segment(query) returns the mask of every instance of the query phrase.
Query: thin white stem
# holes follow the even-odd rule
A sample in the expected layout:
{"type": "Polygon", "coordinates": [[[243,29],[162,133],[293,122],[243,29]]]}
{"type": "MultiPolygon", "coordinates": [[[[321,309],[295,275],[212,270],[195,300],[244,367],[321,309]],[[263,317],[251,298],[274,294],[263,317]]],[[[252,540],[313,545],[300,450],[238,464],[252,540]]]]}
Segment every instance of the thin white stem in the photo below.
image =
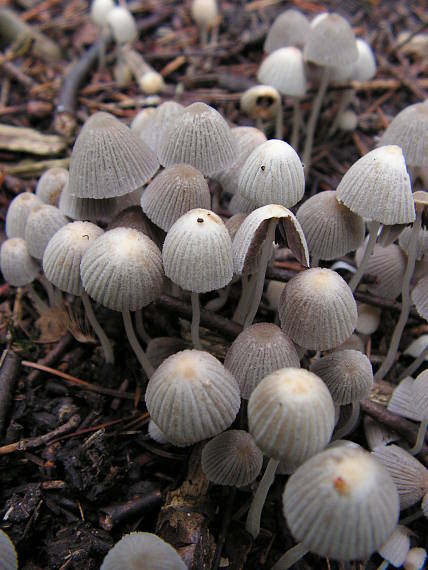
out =
{"type": "Polygon", "coordinates": [[[363,257],[359,266],[349,283],[350,290],[354,293],[362,277],[367,266],[368,261],[373,252],[376,243],[378,231],[381,224],[378,222],[372,222],[368,225],[369,229],[369,237],[363,257]]]}
{"type": "Polygon", "coordinates": [[[52,307],[56,304],[55,295],[54,289],[52,284],[48,281],[44,275],[45,274],[39,274],[37,278],[41,284],[44,288],[48,296],[49,301],[49,305],[52,307]]]}
{"type": "Polygon", "coordinates": [[[313,102],[311,114],[306,129],[306,136],[304,148],[302,156],[302,161],[304,165],[305,175],[305,179],[308,179],[310,170],[312,149],[315,130],[321,109],[324,96],[326,92],[330,74],[328,67],[324,67],[322,77],[318,92],[314,101],[313,102]]]}
{"type": "Polygon", "coordinates": [[[266,236],[262,246],[262,249],[257,271],[255,284],[250,306],[244,323],[244,328],[245,328],[251,325],[257,313],[262,296],[267,266],[272,255],[273,247],[273,242],[275,238],[275,230],[277,223],[277,219],[272,219],[269,224],[266,236]]]}
{"type": "Polygon", "coordinates": [[[426,346],[420,354],[414,361],[414,362],[407,367],[400,376],[399,375],[398,381],[400,381],[405,378],[412,375],[422,364],[425,360],[428,354],[428,343],[426,346]]]}
{"type": "Polygon", "coordinates": [[[416,207],[416,219],[414,223],[411,236],[408,250],[408,254],[406,268],[403,278],[401,295],[402,304],[400,316],[394,329],[387,355],[382,364],[374,376],[375,381],[383,379],[393,365],[402,334],[406,325],[411,308],[410,285],[414,270],[416,258],[417,241],[419,232],[421,225],[422,214],[423,208],[416,207]]]}
{"type": "Polygon", "coordinates": [[[199,293],[191,292],[192,315],[191,332],[192,341],[194,348],[199,350],[203,350],[200,339],[199,327],[200,321],[200,310],[199,293]]]}
{"type": "Polygon", "coordinates": [[[309,552],[309,549],[301,543],[298,544],[286,551],[284,555],[275,563],[271,570],[286,570],[290,568],[304,556],[309,552]]]}
{"type": "Polygon", "coordinates": [[[129,310],[123,310],[122,315],[126,333],[131,346],[140,363],[148,378],[150,378],[154,372],[154,368],[148,359],[144,351],[138,341],[133,328],[131,316],[129,310]]]}
{"type": "Polygon", "coordinates": [[[99,340],[103,350],[106,362],[110,364],[114,364],[114,354],[111,343],[97,319],[93,309],[92,305],[88,296],[86,292],[82,290],[81,298],[87,317],[93,329],[99,340]]]}
{"type": "Polygon", "coordinates": [[[300,103],[299,98],[293,96],[293,109],[292,128],[292,132],[291,139],[290,143],[296,152],[298,152],[299,140],[299,134],[301,123],[301,116],[300,103]]]}
{"type": "Polygon", "coordinates": [[[281,97],[277,111],[275,121],[275,138],[281,140],[283,139],[283,104],[282,99],[281,97]]]}
{"type": "Polygon", "coordinates": [[[248,305],[248,298],[250,294],[251,290],[251,282],[248,274],[243,274],[241,277],[241,294],[240,299],[234,313],[233,318],[234,321],[242,325],[246,313],[245,309],[247,309],[248,305]]]}
{"type": "Polygon", "coordinates": [[[384,560],[377,568],[376,570],[386,570],[389,566],[389,562],[386,560],[384,560]]]}
{"type": "Polygon", "coordinates": [[[341,439],[353,431],[357,424],[359,419],[360,413],[360,402],[358,401],[352,403],[352,409],[351,414],[343,426],[340,427],[334,434],[334,440],[341,439]]]}
{"type": "Polygon", "coordinates": [[[342,115],[346,110],[351,103],[354,97],[354,89],[346,89],[342,92],[339,104],[338,109],[336,113],[335,118],[327,135],[331,136],[335,133],[339,125],[340,120],[342,115]]]}
{"type": "Polygon", "coordinates": [[[138,335],[146,344],[146,345],[151,341],[151,337],[150,337],[145,329],[143,321],[143,309],[140,309],[135,312],[135,327],[138,335]]]}
{"type": "Polygon", "coordinates": [[[270,458],[262,478],[259,483],[257,490],[252,502],[247,516],[246,525],[246,530],[256,539],[260,531],[260,522],[262,510],[269,490],[274,480],[276,471],[280,461],[270,458]]]}
{"type": "Polygon", "coordinates": [[[422,448],[424,443],[426,430],[428,425],[428,419],[424,419],[426,420],[421,421],[419,427],[415,444],[414,445],[409,451],[412,455],[416,455],[420,452],[422,448]]]}
{"type": "Polygon", "coordinates": [[[208,44],[208,29],[207,25],[201,24],[200,29],[200,41],[202,50],[205,50],[208,44]]]}

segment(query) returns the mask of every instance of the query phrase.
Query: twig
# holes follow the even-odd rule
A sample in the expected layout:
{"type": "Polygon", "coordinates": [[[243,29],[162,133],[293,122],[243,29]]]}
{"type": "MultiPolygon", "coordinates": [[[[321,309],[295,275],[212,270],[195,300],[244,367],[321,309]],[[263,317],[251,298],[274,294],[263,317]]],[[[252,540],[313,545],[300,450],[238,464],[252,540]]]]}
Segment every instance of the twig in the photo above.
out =
{"type": "MultiPolygon", "coordinates": [[[[46,356],[38,361],[38,364],[42,365],[47,366],[51,365],[58,361],[58,360],[65,351],[67,351],[70,345],[74,340],[70,333],[67,333],[55,346],[46,356]]],[[[29,374],[27,379],[29,383],[33,382],[37,379],[41,372],[41,370],[33,369],[29,374]]]]}
{"type": "Polygon", "coordinates": [[[0,379],[0,437],[3,436],[7,415],[11,404],[15,388],[20,361],[19,356],[8,348],[3,353],[1,358],[0,379]]]}
{"type": "Polygon", "coordinates": [[[102,528],[108,531],[112,530],[116,526],[136,517],[144,514],[155,507],[159,507],[162,503],[162,497],[161,492],[157,489],[155,489],[144,496],[132,498],[131,500],[118,504],[105,507],[99,511],[99,521],[102,528]]]}

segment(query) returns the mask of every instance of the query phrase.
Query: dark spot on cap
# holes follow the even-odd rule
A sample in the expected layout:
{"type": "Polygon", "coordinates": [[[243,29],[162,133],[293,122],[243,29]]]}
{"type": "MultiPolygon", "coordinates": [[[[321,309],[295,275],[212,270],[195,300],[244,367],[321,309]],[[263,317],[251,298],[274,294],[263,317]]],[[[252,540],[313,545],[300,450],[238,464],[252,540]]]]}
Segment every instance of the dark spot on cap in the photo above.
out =
{"type": "Polygon", "coordinates": [[[262,165],[261,168],[262,171],[265,171],[265,165],[262,165]]]}
{"type": "Polygon", "coordinates": [[[203,218],[197,218],[197,222],[199,223],[203,223],[204,222],[203,218]]]}

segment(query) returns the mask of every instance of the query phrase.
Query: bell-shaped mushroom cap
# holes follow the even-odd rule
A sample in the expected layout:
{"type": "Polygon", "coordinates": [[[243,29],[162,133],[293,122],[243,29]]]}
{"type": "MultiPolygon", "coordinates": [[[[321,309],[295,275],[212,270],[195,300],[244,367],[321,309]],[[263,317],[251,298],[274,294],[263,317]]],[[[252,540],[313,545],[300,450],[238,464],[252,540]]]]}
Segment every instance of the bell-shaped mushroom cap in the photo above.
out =
{"type": "Polygon", "coordinates": [[[59,199],[62,191],[67,182],[68,182],[69,174],[67,170],[61,167],[55,167],[49,169],[43,173],[38,182],[36,188],[36,194],[44,203],[56,206],[58,205],[59,199]]]}
{"type": "Polygon", "coordinates": [[[14,286],[19,287],[26,285],[32,282],[40,270],[40,268],[36,261],[29,255],[25,240],[21,238],[9,238],[1,244],[0,259],[1,271],[5,280],[10,284],[14,286]]]}
{"type": "Polygon", "coordinates": [[[412,385],[412,394],[415,411],[418,415],[421,420],[425,420],[428,419],[428,370],[425,370],[418,375],[414,381],[412,385]]]}
{"type": "Polygon", "coordinates": [[[25,229],[25,238],[27,245],[28,251],[32,257],[41,260],[47,245],[49,241],[59,229],[68,223],[68,219],[64,216],[60,210],[54,206],[44,204],[39,206],[35,206],[28,217],[25,229]]]}
{"type": "Polygon", "coordinates": [[[271,53],[262,63],[259,69],[257,77],[260,83],[270,85],[276,88],[281,94],[296,97],[303,97],[306,92],[306,82],[305,69],[302,52],[298,48],[289,46],[278,49],[271,53]]]}
{"type": "Polygon", "coordinates": [[[142,233],[130,228],[117,228],[106,232],[92,243],[82,258],[81,267],[81,277],[83,286],[89,296],[104,306],[117,311],[129,310],[135,311],[147,305],[160,296],[163,284],[163,271],[161,254],[155,243],[142,233]]]}
{"type": "Polygon", "coordinates": [[[144,132],[147,124],[151,118],[154,113],[156,112],[157,108],[153,107],[147,107],[140,110],[134,117],[132,121],[130,126],[131,130],[135,132],[139,137],[143,131],[144,132]]]}
{"type": "Polygon", "coordinates": [[[309,266],[309,255],[305,238],[299,223],[291,211],[281,205],[273,204],[261,207],[250,213],[241,225],[235,236],[233,243],[233,252],[234,272],[239,275],[254,271],[258,261],[258,255],[260,247],[266,236],[270,220],[274,219],[278,219],[279,230],[281,237],[281,241],[284,240],[299,262],[306,266],[309,266]]]}
{"type": "Polygon", "coordinates": [[[214,436],[222,432],[232,424],[239,410],[240,404],[239,386],[232,375],[216,358],[206,352],[195,350],[185,350],[166,359],[154,373],[148,384],[145,397],[148,411],[155,422],[168,439],[176,445],[186,446],[214,436]]]}
{"type": "Polygon", "coordinates": [[[306,60],[315,63],[320,66],[338,67],[352,64],[358,60],[358,51],[355,36],[349,24],[344,18],[337,14],[326,14],[324,17],[320,18],[316,25],[310,27],[309,33],[304,48],[304,56],[306,60]]]}
{"type": "Polygon", "coordinates": [[[405,527],[401,525],[397,525],[397,526],[389,538],[383,546],[378,549],[379,554],[387,561],[395,567],[399,567],[403,565],[407,557],[410,547],[410,543],[409,530],[405,527]]]}
{"type": "Polygon", "coordinates": [[[374,449],[372,453],[375,457],[387,470],[390,474],[398,491],[400,500],[400,509],[403,510],[419,502],[420,500],[428,490],[428,470],[415,458],[409,453],[400,447],[394,444],[386,446],[380,446],[374,449]]]}
{"type": "Polygon", "coordinates": [[[364,335],[370,335],[374,333],[378,328],[380,323],[381,315],[382,310],[378,307],[362,303],[357,303],[358,314],[358,318],[356,327],[356,331],[364,335]]]}
{"type": "Polygon", "coordinates": [[[415,287],[412,291],[411,296],[413,302],[419,315],[423,318],[428,321],[428,275],[418,281],[417,285],[415,287]]]}
{"type": "Polygon", "coordinates": [[[18,559],[15,547],[8,535],[2,530],[0,530],[0,558],[3,570],[18,570],[18,559]]]}
{"type": "Polygon", "coordinates": [[[90,15],[95,24],[101,27],[105,25],[107,20],[107,16],[110,10],[115,7],[114,0],[93,0],[91,4],[90,15]]]}
{"type": "Polygon", "coordinates": [[[132,42],[138,37],[138,33],[136,23],[134,18],[127,8],[123,6],[116,6],[108,12],[106,20],[107,24],[110,26],[114,40],[118,43],[121,44],[132,42]]]}
{"type": "Polygon", "coordinates": [[[295,46],[303,48],[309,33],[310,24],[307,18],[302,12],[293,9],[289,9],[279,15],[272,24],[267,35],[264,45],[264,52],[271,53],[280,48],[290,46],[295,46]]]}
{"type": "Polygon", "coordinates": [[[11,201],[7,210],[5,231],[8,238],[25,238],[25,228],[29,215],[34,207],[43,204],[39,197],[32,193],[28,192],[24,192],[19,194],[11,201]]]}
{"type": "Polygon", "coordinates": [[[425,549],[421,547],[414,547],[409,550],[408,555],[404,564],[404,570],[423,570],[426,558],[427,558],[427,553],[425,549]]]}
{"type": "Polygon", "coordinates": [[[276,325],[269,323],[258,323],[248,327],[241,332],[230,347],[225,358],[224,365],[234,375],[240,387],[242,398],[248,399],[254,389],[262,380],[265,376],[278,369],[290,367],[300,368],[300,361],[293,343],[289,337],[276,325]]]}
{"type": "Polygon", "coordinates": [[[93,241],[103,234],[103,230],[99,227],[92,223],[77,221],[66,225],[56,232],[49,242],[45,250],[43,257],[43,269],[47,279],[61,290],[77,296],[81,295],[82,291],[82,285],[80,277],[80,265],[83,255],[91,245],[93,241]]]}
{"type": "Polygon", "coordinates": [[[345,174],[337,188],[337,199],[354,212],[365,218],[389,225],[409,223],[415,220],[415,210],[410,180],[401,148],[391,144],[371,151],[355,162],[345,174]]]}
{"type": "Polygon", "coordinates": [[[143,210],[152,221],[163,230],[168,231],[175,222],[183,215],[190,210],[197,208],[209,209],[211,204],[211,198],[208,185],[203,175],[195,168],[186,164],[179,164],[168,167],[157,176],[153,180],[144,191],[141,198],[141,206],[143,210]]]}
{"type": "Polygon", "coordinates": [[[395,388],[387,405],[387,409],[392,412],[406,418],[417,421],[421,421],[422,419],[418,410],[417,410],[413,400],[413,389],[414,379],[411,377],[405,377],[395,388]]]}
{"type": "Polygon", "coordinates": [[[314,268],[301,272],[291,279],[286,285],[281,296],[279,312],[281,327],[291,338],[296,343],[308,349],[319,350],[326,350],[334,348],[343,342],[353,333],[357,320],[357,306],[351,290],[344,280],[335,272],[328,269],[314,268]]]}
{"type": "Polygon", "coordinates": [[[184,163],[192,165],[205,175],[210,176],[221,170],[226,168],[235,160],[237,151],[235,141],[225,120],[218,111],[204,103],[196,102],[185,108],[176,118],[173,124],[166,131],[163,138],[158,147],[159,160],[163,166],[184,163]]]}
{"type": "Polygon", "coordinates": [[[151,439],[152,439],[158,443],[163,444],[169,443],[169,442],[165,435],[160,429],[155,422],[151,419],[150,420],[148,426],[148,433],[151,439]]]}
{"type": "Polygon", "coordinates": [[[117,198],[93,199],[95,198],[81,198],[71,195],[68,182],[63,189],[59,201],[59,209],[64,215],[74,220],[85,221],[90,221],[94,222],[103,218],[109,217],[117,211],[117,198]]]}
{"type": "MultiPolygon", "coordinates": [[[[418,233],[417,243],[416,250],[416,260],[428,260],[428,229],[421,228],[418,233]]],[[[399,244],[402,249],[408,254],[409,246],[412,233],[412,228],[408,226],[400,233],[399,238],[399,244]]]]}
{"type": "Polygon", "coordinates": [[[335,259],[357,249],[364,239],[365,228],[363,219],[336,200],[336,191],[323,191],[306,200],[298,209],[296,216],[303,229],[311,256],[319,259],[328,260],[335,259]]]}
{"type": "Polygon", "coordinates": [[[201,27],[207,27],[209,28],[213,26],[218,16],[218,9],[216,0],[192,0],[191,9],[191,14],[194,21],[201,27]]]}
{"type": "Polygon", "coordinates": [[[210,291],[224,287],[231,281],[233,274],[232,242],[228,232],[222,220],[212,211],[201,209],[194,209],[181,216],[170,229],[165,240],[162,253],[166,276],[184,289],[199,293],[210,291]]]}
{"type": "MultiPolygon", "coordinates": [[[[370,293],[389,299],[394,299],[401,293],[402,281],[406,267],[407,258],[399,246],[392,244],[386,247],[383,247],[376,244],[374,248],[373,253],[369,258],[365,271],[365,273],[376,277],[376,282],[367,284],[367,288],[370,293]]],[[[358,267],[364,255],[364,248],[359,248],[356,253],[355,259],[358,267]]]]}
{"type": "Polygon", "coordinates": [[[356,350],[345,350],[341,351],[335,351],[325,356],[313,364],[311,371],[320,377],[326,384],[330,392],[335,403],[341,405],[346,405],[363,399],[368,396],[373,385],[373,374],[371,364],[367,356],[356,350]]]}
{"type": "Polygon", "coordinates": [[[341,446],[321,452],[304,463],[288,480],[283,496],[284,516],[295,539],[301,542],[311,551],[321,556],[345,561],[367,558],[384,544],[393,531],[397,523],[399,514],[399,503],[397,491],[387,471],[368,453],[361,449],[341,446]]]}
{"type": "Polygon", "coordinates": [[[231,214],[234,215],[243,213],[248,214],[252,212],[257,208],[257,204],[245,198],[239,193],[234,193],[230,201],[228,208],[231,214]]]}
{"type": "Polygon", "coordinates": [[[424,496],[421,504],[423,512],[425,517],[428,518],[428,491],[424,496]]]}
{"type": "Polygon", "coordinates": [[[260,472],[263,464],[263,454],[257,446],[252,435],[243,430],[230,430],[218,435],[205,445],[202,451],[201,461],[202,469],[209,480],[214,483],[221,485],[226,485],[240,487],[244,486],[254,481],[260,472]]]}
{"type": "Polygon", "coordinates": [[[255,202],[261,206],[271,204],[280,204],[287,208],[294,206],[303,196],[305,187],[303,166],[295,150],[285,141],[273,139],[255,148],[243,165],[238,185],[238,192],[248,199],[255,202]]]}
{"type": "Polygon", "coordinates": [[[170,544],[153,534],[145,532],[133,532],[122,537],[107,554],[101,566],[100,570],[127,570],[143,568],[146,570],[186,570],[187,566],[180,557],[177,552],[170,544]]]}
{"type": "Polygon", "coordinates": [[[297,368],[283,368],[272,373],[264,378],[253,391],[248,402],[248,414],[249,430],[255,438],[256,443],[266,456],[280,460],[287,460],[294,466],[299,465],[307,459],[325,447],[330,439],[334,426],[334,406],[330,393],[321,379],[309,371],[297,368]]]}
{"type": "Polygon", "coordinates": [[[402,148],[405,159],[408,166],[421,167],[427,166],[428,162],[428,101],[411,105],[402,110],[391,122],[379,141],[378,146],[391,145],[397,145],[402,148]]]}
{"type": "Polygon", "coordinates": [[[159,164],[153,151],[128,128],[112,115],[104,112],[97,112],[86,121],[74,145],[70,162],[69,192],[73,195],[82,198],[112,198],[131,192],[144,185],[157,171],[159,164]]]}
{"type": "Polygon", "coordinates": [[[240,105],[242,111],[253,119],[269,120],[274,118],[281,103],[281,96],[275,87],[267,85],[255,85],[246,90],[241,96],[240,105]]]}
{"type": "Polygon", "coordinates": [[[136,127],[140,138],[153,150],[157,153],[158,151],[159,145],[163,138],[166,131],[181,113],[184,109],[184,106],[174,101],[166,101],[157,108],[154,111],[140,129],[136,127]]]}
{"type": "Polygon", "coordinates": [[[367,443],[370,450],[373,450],[377,447],[381,446],[385,446],[390,443],[399,440],[399,435],[370,417],[365,415],[363,422],[364,432],[367,443]]]}
{"type": "MultiPolygon", "coordinates": [[[[366,81],[372,79],[376,73],[376,63],[373,51],[370,45],[365,41],[361,39],[357,39],[358,58],[353,67],[351,76],[353,80],[360,81],[366,81]]],[[[400,145],[399,143],[392,143],[400,145]]]]}

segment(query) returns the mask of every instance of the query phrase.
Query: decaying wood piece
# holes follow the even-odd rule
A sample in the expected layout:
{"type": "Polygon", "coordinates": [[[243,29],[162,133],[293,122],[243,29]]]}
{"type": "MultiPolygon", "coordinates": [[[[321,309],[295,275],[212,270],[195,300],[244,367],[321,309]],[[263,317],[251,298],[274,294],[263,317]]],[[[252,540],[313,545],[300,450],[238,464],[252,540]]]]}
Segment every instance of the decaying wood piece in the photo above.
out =
{"type": "Polygon", "coordinates": [[[6,171],[8,175],[26,177],[26,178],[39,176],[46,170],[50,168],[59,167],[68,168],[70,158],[65,158],[63,159],[50,159],[39,161],[25,160],[14,164],[0,163],[0,170],[6,171]]]}
{"type": "Polygon", "coordinates": [[[0,124],[0,148],[6,150],[14,152],[24,152],[43,156],[50,155],[55,155],[60,153],[65,150],[67,144],[64,138],[57,135],[45,135],[33,129],[0,124]]]}
{"type": "Polygon", "coordinates": [[[6,349],[2,355],[0,363],[0,437],[3,437],[6,422],[6,418],[13,398],[18,372],[20,363],[20,359],[18,355],[10,349],[6,349]]]}

